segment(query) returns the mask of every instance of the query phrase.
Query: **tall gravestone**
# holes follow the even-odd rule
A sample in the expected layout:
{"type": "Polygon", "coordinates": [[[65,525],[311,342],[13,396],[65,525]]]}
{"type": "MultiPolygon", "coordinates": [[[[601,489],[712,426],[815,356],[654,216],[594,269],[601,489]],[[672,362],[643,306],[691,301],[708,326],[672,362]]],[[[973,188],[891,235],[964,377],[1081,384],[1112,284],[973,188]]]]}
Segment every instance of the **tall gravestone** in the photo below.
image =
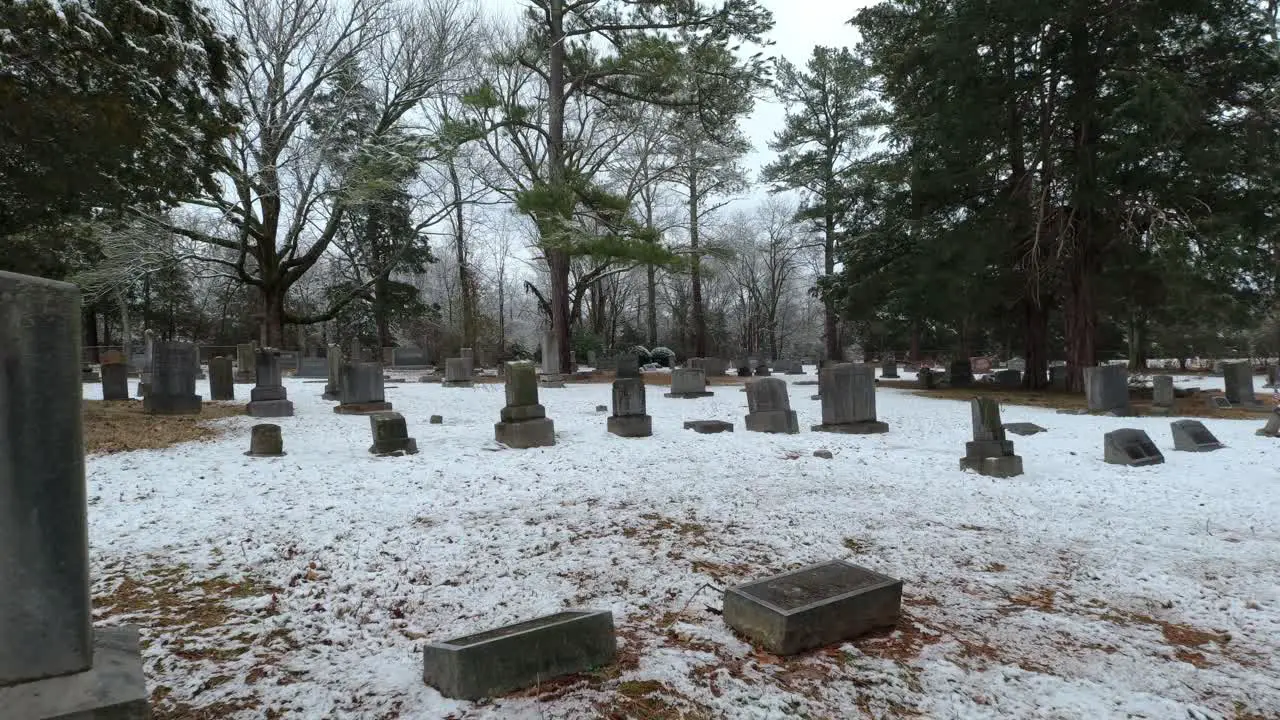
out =
{"type": "Polygon", "coordinates": [[[1258,405],[1253,386],[1253,368],[1250,362],[1223,362],[1222,367],[1224,379],[1225,395],[1228,401],[1234,405],[1258,405]]]}
{"type": "Polygon", "coordinates": [[[329,344],[326,357],[327,369],[327,379],[322,399],[329,400],[338,400],[340,396],[341,373],[343,365],[342,354],[337,344],[329,344]]]}
{"type": "Polygon", "coordinates": [[[1175,396],[1173,378],[1169,375],[1155,375],[1152,379],[1153,396],[1152,403],[1152,410],[1153,414],[1167,415],[1173,410],[1175,396]]]}
{"type": "Polygon", "coordinates": [[[251,343],[236,345],[236,365],[235,382],[242,384],[252,383],[256,381],[256,371],[255,346],[251,343]]]}
{"type": "Polygon", "coordinates": [[[647,413],[645,383],[640,376],[637,358],[634,353],[626,352],[617,357],[617,376],[612,385],[612,413],[607,420],[607,431],[621,437],[648,437],[652,435],[652,418],[647,413]]]}
{"type": "Polygon", "coordinates": [[[101,368],[101,376],[103,399],[109,401],[129,400],[128,373],[128,365],[124,362],[104,362],[101,368]]]}
{"type": "Polygon", "coordinates": [[[467,358],[448,358],[446,361],[445,376],[442,387],[458,387],[469,388],[474,386],[474,375],[468,371],[469,361],[467,358]]]}
{"type": "Polygon", "coordinates": [[[538,401],[538,380],[536,370],[531,362],[512,362],[507,364],[505,387],[506,404],[500,413],[500,422],[495,424],[495,440],[509,447],[520,449],[555,445],[553,421],[546,417],[545,408],[538,401]]]}
{"type": "Polygon", "coordinates": [[[256,383],[250,394],[250,400],[245,409],[251,417],[291,417],[294,412],[293,403],[287,399],[287,390],[283,387],[279,352],[273,348],[263,348],[255,353],[256,383]]]}
{"type": "Polygon", "coordinates": [[[202,405],[202,398],[195,394],[197,349],[194,344],[178,342],[158,342],[153,345],[151,368],[151,386],[144,400],[144,411],[153,414],[171,415],[200,414],[202,405]]]}
{"type": "Polygon", "coordinates": [[[141,397],[145,397],[150,390],[153,363],[154,339],[154,331],[148,328],[144,333],[144,358],[143,367],[139,377],[138,394],[141,397]]]}
{"type": "Polygon", "coordinates": [[[79,290],[71,284],[0,272],[0,718],[145,718],[149,712],[137,630],[129,627],[92,628],[80,368],[81,308],[79,290]]]}
{"type": "Polygon", "coordinates": [[[949,369],[948,381],[951,388],[968,387],[973,384],[974,378],[972,362],[968,359],[952,360],[949,369]]]}
{"type": "Polygon", "coordinates": [[[334,412],[341,414],[366,414],[393,410],[392,404],[385,400],[385,388],[382,364],[374,362],[354,362],[344,366],[340,387],[340,404],[334,407],[334,412]]]}
{"type": "Polygon", "coordinates": [[[966,443],[966,455],[960,459],[960,469],[973,469],[983,475],[994,477],[1011,477],[1023,474],[1023,459],[1014,453],[1014,443],[1007,439],[1006,432],[1001,420],[997,400],[989,397],[979,397],[971,399],[971,409],[973,440],[966,443]]]}
{"type": "Polygon", "coordinates": [[[543,337],[541,346],[542,360],[542,373],[546,375],[558,375],[563,372],[560,361],[559,346],[556,336],[553,332],[546,332],[543,337]]]}
{"type": "Polygon", "coordinates": [[[888,425],[877,420],[876,416],[874,367],[869,365],[844,363],[823,366],[820,378],[821,383],[822,423],[811,427],[813,431],[853,434],[871,434],[888,432],[888,425]]]}
{"type": "Polygon", "coordinates": [[[887,358],[882,361],[882,366],[881,377],[888,379],[895,379],[899,378],[898,369],[896,360],[889,358],[887,358]]]}
{"type": "Polygon", "coordinates": [[[790,408],[787,385],[783,379],[769,377],[750,380],[746,384],[749,411],[745,419],[745,424],[748,431],[772,433],[795,434],[799,432],[797,413],[790,408]]]}
{"type": "Polygon", "coordinates": [[[1120,364],[1084,368],[1083,374],[1088,410],[1092,412],[1105,412],[1118,416],[1131,415],[1128,386],[1128,371],[1120,364]]]}
{"type": "Polygon", "coordinates": [[[234,401],[234,372],[232,360],[228,357],[218,356],[210,359],[209,364],[209,375],[210,399],[216,401],[234,401]]]}

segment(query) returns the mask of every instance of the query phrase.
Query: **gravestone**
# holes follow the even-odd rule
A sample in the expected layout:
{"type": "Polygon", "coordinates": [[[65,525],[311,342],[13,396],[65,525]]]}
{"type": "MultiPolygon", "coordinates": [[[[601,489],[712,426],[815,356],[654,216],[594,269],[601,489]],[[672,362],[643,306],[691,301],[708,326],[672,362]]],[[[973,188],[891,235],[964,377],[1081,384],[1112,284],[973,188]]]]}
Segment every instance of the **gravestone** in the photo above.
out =
{"type": "Polygon", "coordinates": [[[255,345],[250,343],[236,345],[236,364],[235,383],[244,384],[255,382],[256,374],[255,345]]]}
{"type": "Polygon", "coordinates": [[[74,285],[0,271],[0,416],[11,421],[0,420],[0,717],[25,720],[31,718],[136,718],[150,715],[137,630],[131,627],[99,628],[92,627],[86,488],[82,417],[80,292],[74,285]]]}
{"type": "Polygon", "coordinates": [[[1018,357],[1014,357],[1009,359],[1006,365],[1007,369],[1016,370],[1025,373],[1026,371],[1026,362],[1024,358],[1018,357]]]}
{"type": "Polygon", "coordinates": [[[250,417],[291,417],[294,412],[293,403],[287,399],[287,390],[283,386],[278,351],[273,348],[263,348],[255,352],[256,385],[250,390],[250,401],[245,408],[250,417]]]}
{"type": "Polygon", "coordinates": [[[195,394],[195,358],[198,351],[194,344],[178,342],[156,342],[153,347],[151,366],[151,387],[144,399],[144,411],[151,414],[172,415],[200,414],[202,405],[202,398],[195,394]]]}
{"type": "Polygon", "coordinates": [[[342,353],[338,345],[330,343],[328,347],[326,357],[326,373],[327,377],[322,399],[327,400],[340,400],[340,386],[343,363],[342,353]]]}
{"type": "Polygon", "coordinates": [[[616,654],[616,641],[611,611],[567,610],[555,614],[437,643],[429,643],[424,650],[424,682],[447,697],[473,701],[504,694],[511,691],[544,683],[564,675],[584,672],[612,663],[616,654]]]}
{"type": "Polygon", "coordinates": [[[755,363],[754,370],[754,375],[758,377],[767,377],[771,375],[770,367],[767,360],[760,360],[755,363]]]}
{"type": "Polygon", "coordinates": [[[298,368],[294,377],[307,378],[320,378],[327,377],[328,365],[326,358],[318,357],[300,357],[298,368]]]}
{"type": "Polygon", "coordinates": [[[474,352],[472,348],[466,347],[468,348],[461,348],[460,353],[461,358],[465,361],[466,370],[466,374],[469,378],[473,376],[475,367],[474,352]]]}
{"type": "Polygon", "coordinates": [[[846,363],[826,365],[820,372],[822,413],[822,423],[812,426],[812,431],[854,434],[873,434],[888,432],[888,425],[876,419],[874,366],[869,365],[846,363]]]}
{"type": "Polygon", "coordinates": [[[468,360],[465,358],[448,358],[446,361],[446,369],[445,376],[442,386],[451,388],[455,387],[468,388],[473,387],[474,383],[474,376],[468,372],[468,360]]]}
{"type": "Polygon", "coordinates": [[[683,429],[691,429],[700,434],[715,434],[723,432],[733,432],[734,428],[733,424],[728,422],[717,420],[693,420],[683,422],[683,429]]]}
{"type": "Polygon", "coordinates": [[[940,384],[940,376],[943,374],[929,367],[921,367],[917,372],[917,379],[920,386],[926,389],[937,389],[940,384]]]}
{"type": "Polygon", "coordinates": [[[995,371],[992,376],[995,383],[1001,387],[1012,389],[1021,387],[1022,383],[1022,372],[1017,370],[1007,369],[995,371]]]}
{"type": "Polygon", "coordinates": [[[396,456],[417,454],[418,448],[415,439],[409,437],[407,431],[407,424],[403,415],[397,412],[376,412],[369,415],[373,440],[373,444],[369,449],[370,453],[381,456],[396,456]]]}
{"type": "Polygon", "coordinates": [[[1113,464],[1136,466],[1144,466],[1164,463],[1164,457],[1144,430],[1127,428],[1109,432],[1104,435],[1104,461],[1113,464]]]}
{"type": "Polygon", "coordinates": [[[972,385],[974,381],[974,375],[971,361],[966,359],[952,361],[949,370],[949,383],[950,387],[957,388],[968,387],[972,385]]]}
{"type": "Polygon", "coordinates": [[[1256,430],[1255,434],[1259,436],[1273,437],[1280,437],[1280,408],[1278,408],[1270,414],[1266,423],[1263,428],[1256,430]]]}
{"type": "Polygon", "coordinates": [[[897,363],[894,359],[883,359],[882,366],[881,377],[888,379],[898,379],[899,377],[897,363]]]}
{"type": "Polygon", "coordinates": [[[1016,422],[1012,423],[1005,423],[1003,426],[1006,431],[1022,436],[1029,436],[1048,431],[1046,429],[1033,423],[1025,422],[1016,422]]]}
{"type": "Polygon", "coordinates": [[[532,363],[524,362],[507,363],[505,387],[506,404],[500,413],[500,422],[495,424],[495,440],[509,447],[522,449],[537,447],[551,446],[555,445],[554,425],[552,420],[546,417],[545,408],[538,401],[538,380],[536,370],[532,363]]]}
{"type": "Polygon", "coordinates": [[[277,457],[284,456],[281,426],[274,424],[254,424],[251,429],[251,449],[244,454],[251,457],[277,457]]]}
{"type": "Polygon", "coordinates": [[[616,360],[616,371],[615,375],[617,378],[640,377],[639,360],[637,354],[630,352],[624,352],[617,355],[616,360]]]}
{"type": "Polygon", "coordinates": [[[1266,372],[1267,380],[1263,387],[1270,388],[1275,388],[1280,386],[1280,366],[1276,365],[1268,365],[1266,368],[1266,372]]]}
{"type": "Polygon", "coordinates": [[[544,375],[560,375],[563,371],[560,361],[559,346],[556,336],[553,332],[548,332],[543,335],[541,346],[542,362],[541,370],[544,375]]]}
{"type": "Polygon", "coordinates": [[[1090,412],[1104,412],[1117,416],[1131,415],[1128,385],[1128,373],[1125,367],[1118,365],[1106,365],[1086,368],[1083,372],[1087,407],[1090,412]]]}
{"type": "Polygon", "coordinates": [[[104,363],[101,367],[102,387],[103,399],[107,401],[129,400],[128,373],[128,366],[122,362],[117,363],[104,363]]]}
{"type": "Polygon", "coordinates": [[[1233,405],[1225,396],[1217,395],[1207,397],[1209,407],[1213,409],[1230,409],[1233,405]]]}
{"type": "Polygon", "coordinates": [[[1049,377],[1051,389],[1058,391],[1065,391],[1067,387],[1068,369],[1066,365],[1053,365],[1049,367],[1049,377]]]}
{"type": "Polygon", "coordinates": [[[1223,362],[1222,366],[1224,379],[1225,395],[1228,401],[1234,405],[1259,405],[1254,393],[1253,382],[1253,368],[1250,362],[1223,362]]]}
{"type": "Polygon", "coordinates": [[[334,407],[333,412],[341,414],[367,414],[392,410],[392,404],[385,400],[385,389],[382,365],[376,362],[359,362],[347,364],[343,369],[340,384],[340,404],[334,407]]]}
{"type": "Polygon", "coordinates": [[[699,369],[676,369],[671,372],[671,391],[663,396],[669,398],[689,399],[713,396],[713,392],[706,390],[706,382],[704,372],[699,369]]]}
{"type": "Polygon", "coordinates": [[[752,361],[748,358],[741,358],[734,362],[734,365],[737,376],[742,377],[750,377],[752,374],[752,361]]]}
{"type": "MultiPolygon", "coordinates": [[[[620,376],[612,382],[612,413],[607,420],[607,432],[622,437],[648,437],[652,435],[652,418],[647,414],[645,382],[636,372],[636,376],[620,376]]],[[[634,354],[629,354],[634,361],[634,354]]]]}
{"type": "Polygon", "coordinates": [[[214,401],[234,401],[234,372],[232,360],[226,357],[219,356],[209,359],[209,375],[210,399],[214,401]]]}
{"type": "Polygon", "coordinates": [[[961,470],[971,469],[985,476],[1005,478],[1023,474],[1023,459],[1014,453],[1014,443],[1007,439],[1004,427],[1001,422],[998,403],[993,397],[978,397],[971,400],[971,408],[973,440],[966,443],[966,452],[959,462],[961,470]]]}
{"type": "Polygon", "coordinates": [[[786,381],[776,378],[760,378],[747,381],[746,386],[749,411],[745,419],[746,430],[751,431],[769,433],[795,434],[799,432],[797,413],[790,408],[786,381]]]}
{"type": "Polygon", "coordinates": [[[1173,377],[1169,375],[1155,375],[1152,379],[1153,396],[1152,409],[1153,414],[1166,415],[1171,412],[1174,405],[1175,394],[1174,390],[1173,377]]]}
{"type": "Polygon", "coordinates": [[[152,380],[151,378],[153,366],[154,336],[153,330],[147,329],[144,333],[144,360],[142,370],[140,374],[138,390],[139,397],[145,397],[150,390],[152,380]]]}
{"type": "Polygon", "coordinates": [[[903,581],[842,560],[832,560],[729,588],[724,594],[723,617],[727,625],[776,655],[789,655],[815,648],[851,640],[872,631],[895,626],[900,616],[903,581]]]}
{"type": "Polygon", "coordinates": [[[397,347],[392,349],[392,360],[391,365],[395,367],[407,367],[418,368],[423,367],[429,364],[429,358],[426,352],[420,348],[412,347],[397,347]]]}
{"type": "Polygon", "coordinates": [[[1225,447],[1200,421],[1185,419],[1172,422],[1171,427],[1175,451],[1204,452],[1216,450],[1225,447]]]}
{"type": "Polygon", "coordinates": [[[707,377],[715,377],[726,376],[728,369],[728,362],[722,358],[714,357],[709,357],[704,359],[703,368],[707,377]]]}
{"type": "Polygon", "coordinates": [[[81,375],[81,383],[97,383],[101,381],[101,376],[98,371],[94,370],[93,366],[87,364],[82,366],[81,375]]]}

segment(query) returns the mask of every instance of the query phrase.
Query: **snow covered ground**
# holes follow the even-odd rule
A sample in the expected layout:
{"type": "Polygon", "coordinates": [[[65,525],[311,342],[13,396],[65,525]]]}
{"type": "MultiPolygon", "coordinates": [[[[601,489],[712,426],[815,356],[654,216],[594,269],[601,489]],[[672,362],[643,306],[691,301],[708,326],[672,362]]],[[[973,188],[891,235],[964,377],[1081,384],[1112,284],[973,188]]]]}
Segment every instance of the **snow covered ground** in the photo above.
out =
{"type": "Polygon", "coordinates": [[[995,480],[956,469],[971,430],[968,404],[881,388],[876,399],[887,435],[847,436],[808,432],[821,415],[813,386],[790,387],[802,434],[776,437],[745,432],[746,394],[720,385],[712,398],[676,401],[649,387],[654,437],[623,440],[604,431],[608,383],[540,391],[558,434],[555,448],[503,450],[492,440],[503,386],[449,389],[434,384],[398,383],[386,392],[422,449],[416,457],[374,458],[367,418],[334,414],[320,383],[285,380],[297,415],[282,419],[286,458],[247,458],[249,418],[228,419],[229,432],[218,441],[89,458],[90,538],[99,622],[142,624],[148,680],[169,711],[203,709],[210,717],[507,718],[623,717],[1276,718],[1280,701],[1280,441],[1253,435],[1264,420],[1206,422],[1228,448],[1207,454],[1174,453],[1167,419],[1072,416],[1024,407],[1004,407],[1003,420],[1036,422],[1050,431],[1014,440],[1027,474],[995,480]],[[833,557],[845,558],[905,580],[904,617],[897,632],[794,658],[761,654],[733,635],[716,612],[724,586],[833,557]],[[560,610],[567,606],[611,609],[619,630],[620,662],[612,669],[480,705],[446,699],[421,682],[421,645],[560,610]],[[1144,428],[1166,455],[1166,465],[1130,469],[1102,463],[1102,434],[1118,427],[1144,428]],[[680,428],[689,419],[730,419],[736,432],[704,436],[680,428]],[[834,452],[832,461],[811,456],[820,447],[834,452]]]}

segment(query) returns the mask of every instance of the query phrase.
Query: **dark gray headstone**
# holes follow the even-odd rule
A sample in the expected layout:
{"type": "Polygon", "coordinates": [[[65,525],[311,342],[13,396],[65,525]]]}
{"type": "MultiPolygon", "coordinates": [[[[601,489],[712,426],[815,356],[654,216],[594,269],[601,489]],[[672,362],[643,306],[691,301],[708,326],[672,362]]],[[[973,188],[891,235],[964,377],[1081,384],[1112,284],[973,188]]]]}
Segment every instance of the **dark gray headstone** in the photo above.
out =
{"type": "Polygon", "coordinates": [[[959,463],[961,469],[972,469],[983,475],[995,477],[1012,477],[1023,474],[1023,465],[1021,457],[1014,454],[1014,444],[1006,438],[1005,428],[1001,422],[998,403],[993,397],[979,397],[971,400],[971,411],[973,440],[966,443],[966,453],[959,463]]]}
{"type": "Polygon", "coordinates": [[[639,357],[633,352],[627,351],[617,355],[616,360],[617,365],[616,370],[616,378],[640,377],[639,362],[639,357]]]}
{"type": "Polygon", "coordinates": [[[1131,414],[1128,385],[1128,372],[1125,367],[1118,365],[1107,365],[1087,368],[1083,369],[1083,376],[1088,410],[1092,412],[1107,412],[1121,416],[1131,414]]]}
{"type": "Polygon", "coordinates": [[[103,400],[114,401],[125,400],[129,399],[128,368],[125,363],[108,363],[101,366],[103,400]]]}
{"type": "Polygon", "coordinates": [[[1003,427],[1008,432],[1021,436],[1028,436],[1047,431],[1046,429],[1033,423],[1025,422],[1017,422],[1013,423],[1005,423],[1003,427]]]}
{"type": "Polygon", "coordinates": [[[706,390],[705,374],[702,369],[685,368],[673,370],[671,374],[671,392],[664,394],[664,397],[687,399],[706,397],[714,395],[711,391],[706,390]]]}
{"type": "Polygon", "coordinates": [[[251,457],[278,457],[286,454],[283,450],[283,444],[281,426],[274,424],[257,424],[251,427],[251,449],[244,454],[251,457]]]}
{"type": "Polygon", "coordinates": [[[783,379],[769,377],[750,380],[746,385],[749,412],[745,419],[745,424],[748,431],[771,433],[794,434],[799,432],[797,413],[790,408],[787,385],[783,379]]]}
{"type": "Polygon", "coordinates": [[[474,383],[474,377],[470,370],[468,358],[446,358],[445,377],[443,383],[443,387],[473,387],[474,383]]]}
{"type": "Polygon", "coordinates": [[[234,400],[234,372],[232,360],[226,357],[214,357],[209,360],[209,373],[210,399],[214,401],[229,401],[234,400]]]}
{"type": "Polygon", "coordinates": [[[144,409],[147,413],[168,415],[197,414],[201,412],[202,398],[195,394],[197,348],[194,344],[178,342],[155,342],[153,346],[151,380],[151,386],[144,400],[144,409]]]}
{"type": "Polygon", "coordinates": [[[967,359],[951,361],[949,373],[949,383],[951,387],[968,387],[973,384],[974,378],[971,361],[967,359]]]}
{"type": "Polygon", "coordinates": [[[74,285],[0,271],[0,717],[39,718],[68,716],[105,717],[107,712],[147,713],[147,697],[136,630],[124,628],[94,632],[91,623],[80,365],[81,309],[79,291],[74,285]]]}
{"type": "Polygon", "coordinates": [[[1163,456],[1144,430],[1127,428],[1109,432],[1104,435],[1104,461],[1108,463],[1135,466],[1144,466],[1164,463],[1163,456]]]}
{"type": "Polygon", "coordinates": [[[243,384],[256,382],[256,371],[255,348],[252,343],[246,343],[236,345],[236,365],[235,382],[243,384]]]}
{"type": "Polygon", "coordinates": [[[1173,377],[1169,375],[1156,375],[1152,377],[1153,395],[1152,405],[1159,408],[1169,409],[1173,407],[1175,397],[1173,377]]]}
{"type": "Polygon", "coordinates": [[[612,385],[612,397],[613,411],[607,422],[607,431],[621,437],[649,437],[652,433],[652,422],[646,407],[646,391],[643,379],[636,377],[623,377],[615,380],[612,385]]]}
{"type": "Polygon", "coordinates": [[[582,672],[611,663],[616,655],[616,641],[611,612],[570,610],[472,635],[427,645],[424,651],[424,681],[447,697],[468,700],[478,700],[546,682],[563,675],[582,672]]]}
{"type": "Polygon", "coordinates": [[[343,360],[340,348],[337,344],[330,344],[327,349],[326,362],[326,385],[321,398],[327,400],[340,400],[340,388],[343,360]]]}
{"type": "Polygon", "coordinates": [[[1253,382],[1253,368],[1250,362],[1223,362],[1222,367],[1224,379],[1225,395],[1228,401],[1237,405],[1251,405],[1258,404],[1254,393],[1253,382]]]}
{"type": "Polygon", "coordinates": [[[287,399],[287,392],[282,383],[282,369],[280,363],[280,353],[272,348],[264,348],[255,352],[255,371],[256,383],[250,393],[250,401],[246,407],[248,414],[253,417],[288,417],[293,415],[293,403],[287,399]]]}
{"type": "Polygon", "coordinates": [[[722,358],[714,357],[704,358],[703,367],[705,373],[707,377],[716,377],[726,375],[728,368],[728,362],[722,358]]]}
{"type": "Polygon", "coordinates": [[[418,453],[416,441],[408,436],[406,421],[402,414],[395,412],[377,412],[369,415],[374,444],[369,449],[370,453],[381,456],[400,455],[409,455],[418,453]]]}
{"type": "Polygon", "coordinates": [[[294,377],[307,378],[323,378],[327,376],[328,368],[328,364],[326,359],[321,357],[301,357],[294,377]]]}
{"type": "Polygon", "coordinates": [[[385,400],[385,384],[382,365],[376,362],[354,362],[346,365],[343,369],[340,385],[340,404],[334,407],[334,412],[341,414],[367,414],[375,412],[384,412],[392,410],[392,405],[385,400]]]}
{"type": "Polygon", "coordinates": [[[1172,422],[1171,427],[1175,451],[1205,452],[1220,449],[1225,446],[1199,421],[1185,419],[1172,422]]]}
{"type": "Polygon", "coordinates": [[[811,426],[813,431],[855,434],[871,434],[888,432],[888,425],[876,419],[875,388],[875,373],[872,365],[840,363],[826,366],[820,372],[820,392],[822,407],[822,424],[811,426]]]}
{"type": "Polygon", "coordinates": [[[1049,367],[1049,376],[1051,389],[1059,391],[1064,391],[1067,387],[1068,369],[1066,365],[1054,365],[1049,367]]]}
{"type": "Polygon", "coordinates": [[[538,401],[538,381],[536,369],[531,362],[512,362],[507,364],[505,387],[506,404],[500,415],[500,422],[495,424],[495,440],[509,447],[522,449],[555,445],[554,425],[552,420],[546,417],[544,408],[538,401]]]}
{"type": "Polygon", "coordinates": [[[856,638],[870,631],[895,626],[900,614],[903,585],[902,581],[841,560],[833,560],[729,588],[724,595],[723,618],[728,625],[774,654],[787,655],[856,638]]]}
{"type": "Polygon", "coordinates": [[[992,376],[996,384],[1004,388],[1017,388],[1021,387],[1022,381],[1022,371],[1011,369],[1004,369],[993,372],[992,376]]]}
{"type": "Polygon", "coordinates": [[[881,377],[888,379],[895,379],[899,378],[897,362],[892,359],[885,359],[882,363],[881,377]]]}

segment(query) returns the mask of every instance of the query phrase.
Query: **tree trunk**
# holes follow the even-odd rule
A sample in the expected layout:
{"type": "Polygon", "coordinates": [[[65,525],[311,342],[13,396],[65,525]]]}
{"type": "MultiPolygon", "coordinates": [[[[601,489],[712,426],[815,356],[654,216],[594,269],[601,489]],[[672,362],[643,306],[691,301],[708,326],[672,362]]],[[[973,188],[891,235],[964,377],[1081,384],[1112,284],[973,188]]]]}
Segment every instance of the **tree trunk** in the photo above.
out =
{"type": "MultiPolygon", "coordinates": [[[[839,322],[834,300],[829,298],[823,298],[824,312],[824,336],[826,355],[827,359],[836,362],[843,362],[843,347],[839,334],[839,322]]],[[[825,219],[824,262],[824,270],[826,277],[834,276],[835,252],[835,219],[833,213],[828,213],[825,219]]]]}
{"type": "Polygon", "coordinates": [[[262,317],[259,332],[259,338],[260,346],[264,348],[281,348],[283,341],[284,311],[285,288],[275,285],[265,285],[260,288],[260,296],[262,317]]]}
{"type": "MultiPolygon", "coordinates": [[[[565,177],[563,150],[565,92],[564,66],[566,40],[563,27],[564,0],[550,0],[548,8],[549,37],[548,88],[548,128],[547,161],[549,185],[557,191],[564,187],[565,177]]],[[[550,303],[552,332],[557,339],[561,368],[566,369],[570,367],[569,281],[570,259],[566,250],[553,246],[545,249],[550,275],[550,303]]],[[[558,223],[543,225],[545,229],[557,235],[560,231],[558,223]]],[[[553,236],[554,244],[561,239],[553,236]]]]}
{"type": "Polygon", "coordinates": [[[1148,369],[1148,344],[1147,323],[1145,313],[1138,309],[1133,309],[1130,313],[1128,325],[1128,366],[1130,370],[1138,371],[1148,369]]]}
{"type": "Polygon", "coordinates": [[[651,265],[647,267],[647,340],[650,347],[656,346],[658,339],[658,327],[656,301],[656,268],[651,265]]]}
{"type": "Polygon", "coordinates": [[[99,362],[99,349],[98,316],[95,304],[87,304],[84,309],[84,342],[90,351],[87,355],[82,352],[82,362],[88,362],[95,363],[99,362]]]}
{"type": "Polygon", "coordinates": [[[390,309],[386,303],[388,280],[381,277],[374,282],[372,289],[374,294],[372,306],[379,351],[383,348],[393,346],[394,344],[390,331],[389,315],[390,309]]]}
{"type": "Polygon", "coordinates": [[[919,362],[921,358],[921,352],[920,348],[921,338],[920,324],[917,320],[913,320],[910,325],[910,336],[909,341],[910,345],[908,353],[908,359],[913,362],[919,362]]]}
{"type": "Polygon", "coordinates": [[[1038,302],[1024,296],[1021,302],[1023,310],[1023,326],[1025,369],[1023,380],[1023,387],[1032,391],[1048,387],[1048,348],[1049,308],[1046,300],[1042,299],[1038,302]]]}
{"type": "Polygon", "coordinates": [[[699,243],[698,217],[699,213],[698,190],[698,180],[695,169],[689,176],[690,251],[691,255],[691,293],[694,357],[707,357],[707,345],[705,319],[703,311],[699,243]]]}
{"type": "Polygon", "coordinates": [[[1096,364],[1095,338],[1096,334],[1096,310],[1092,285],[1094,274],[1091,261],[1086,248],[1080,247],[1077,251],[1078,256],[1071,259],[1067,269],[1067,286],[1065,295],[1064,320],[1064,332],[1066,343],[1067,377],[1067,389],[1072,392],[1083,392],[1083,370],[1096,364]]]}
{"type": "Polygon", "coordinates": [[[125,357],[127,363],[130,361],[131,340],[131,326],[129,310],[123,290],[116,290],[116,297],[120,311],[121,329],[121,339],[122,351],[125,357]]]}
{"type": "Polygon", "coordinates": [[[1070,73],[1076,87],[1071,99],[1070,111],[1074,120],[1075,178],[1071,203],[1075,225],[1067,230],[1075,236],[1066,274],[1064,322],[1067,350],[1067,389],[1072,392],[1083,392],[1083,369],[1096,363],[1096,328],[1097,314],[1093,284],[1099,263],[1100,238],[1099,215],[1100,195],[1097,178],[1097,143],[1099,131],[1094,117],[1099,75],[1098,61],[1094,53],[1088,17],[1076,17],[1070,27],[1070,73]]]}
{"type": "Polygon", "coordinates": [[[461,306],[462,322],[461,347],[474,347],[475,337],[474,308],[474,284],[469,270],[464,228],[464,209],[460,181],[454,162],[451,159],[448,163],[448,168],[455,206],[454,210],[455,252],[461,291],[461,306]]]}

